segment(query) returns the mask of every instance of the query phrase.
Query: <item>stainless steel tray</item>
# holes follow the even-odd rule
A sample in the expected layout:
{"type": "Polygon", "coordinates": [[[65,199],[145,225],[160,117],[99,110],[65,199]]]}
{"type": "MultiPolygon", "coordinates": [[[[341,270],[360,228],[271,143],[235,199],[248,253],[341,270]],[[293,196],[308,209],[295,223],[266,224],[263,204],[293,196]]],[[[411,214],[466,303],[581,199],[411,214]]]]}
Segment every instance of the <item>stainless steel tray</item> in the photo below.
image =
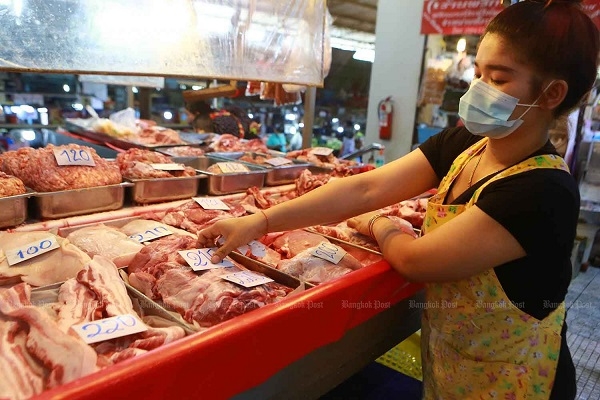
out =
{"type": "Polygon", "coordinates": [[[24,194],[0,198],[0,229],[4,228],[13,227],[22,224],[27,218],[27,204],[28,198],[34,194],[32,191],[24,194]]]}
{"type": "Polygon", "coordinates": [[[196,196],[199,190],[199,181],[207,176],[199,175],[188,177],[157,178],[149,179],[126,179],[134,185],[130,190],[132,201],[139,204],[147,204],[171,201],[190,198],[196,196]]]}
{"type": "Polygon", "coordinates": [[[221,195],[244,192],[250,187],[255,186],[261,189],[264,185],[265,177],[268,169],[250,165],[248,166],[249,172],[230,174],[216,174],[208,171],[208,168],[212,165],[223,161],[223,159],[208,155],[200,157],[172,157],[173,162],[180,163],[194,168],[200,173],[207,175],[206,186],[201,186],[200,192],[203,194],[216,195],[221,195]]]}
{"type": "MultiPolygon", "coordinates": [[[[246,161],[236,161],[248,165],[266,168],[268,172],[265,177],[265,186],[277,186],[292,183],[299,177],[304,170],[309,168],[312,164],[296,160],[289,160],[293,163],[279,166],[273,166],[269,164],[259,164],[246,161]]],[[[220,152],[218,153],[211,153],[210,157],[232,160],[238,160],[247,154],[253,158],[260,156],[271,158],[275,156],[269,154],[253,152],[240,152],[224,153],[220,152]]]]}
{"type": "Polygon", "coordinates": [[[125,188],[133,185],[129,183],[121,183],[112,185],[52,192],[37,192],[33,194],[33,202],[35,207],[35,211],[38,217],[44,219],[54,219],[105,211],[109,211],[122,208],[125,196],[125,188]]]}

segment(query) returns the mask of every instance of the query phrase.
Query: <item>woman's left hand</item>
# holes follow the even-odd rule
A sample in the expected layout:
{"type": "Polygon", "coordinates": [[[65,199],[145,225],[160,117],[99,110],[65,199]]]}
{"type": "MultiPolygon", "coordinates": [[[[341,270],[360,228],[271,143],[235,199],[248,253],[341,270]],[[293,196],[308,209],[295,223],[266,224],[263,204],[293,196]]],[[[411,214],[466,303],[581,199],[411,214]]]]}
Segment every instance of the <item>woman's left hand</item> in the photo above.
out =
{"type": "Polygon", "coordinates": [[[375,212],[371,212],[367,213],[351,218],[347,220],[347,225],[351,228],[356,230],[363,235],[370,236],[369,227],[369,223],[372,217],[378,214],[376,210],[375,212]]]}

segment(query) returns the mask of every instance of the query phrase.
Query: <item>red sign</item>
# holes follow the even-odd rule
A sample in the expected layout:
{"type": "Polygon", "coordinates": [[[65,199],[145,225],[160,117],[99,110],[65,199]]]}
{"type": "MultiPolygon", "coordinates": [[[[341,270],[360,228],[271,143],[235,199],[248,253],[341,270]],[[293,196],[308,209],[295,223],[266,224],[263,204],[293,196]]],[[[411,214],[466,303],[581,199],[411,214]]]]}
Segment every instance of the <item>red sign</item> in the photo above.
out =
{"type": "Polygon", "coordinates": [[[421,34],[482,34],[488,22],[504,9],[500,0],[425,0],[422,15],[421,34]]]}
{"type": "MultiPolygon", "coordinates": [[[[488,22],[504,9],[500,0],[425,0],[422,14],[421,31],[422,34],[444,34],[448,35],[457,34],[482,34],[488,22]]],[[[600,29],[600,0],[585,0],[583,6],[588,14],[600,29]]]]}

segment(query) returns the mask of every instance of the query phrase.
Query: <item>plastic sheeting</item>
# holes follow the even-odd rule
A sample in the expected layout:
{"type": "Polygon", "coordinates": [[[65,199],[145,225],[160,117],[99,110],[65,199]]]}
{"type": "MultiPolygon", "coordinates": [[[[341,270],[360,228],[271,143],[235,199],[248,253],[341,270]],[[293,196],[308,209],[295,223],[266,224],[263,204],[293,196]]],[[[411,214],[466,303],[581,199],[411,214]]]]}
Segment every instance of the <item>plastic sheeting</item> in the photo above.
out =
{"type": "Polygon", "coordinates": [[[314,86],[322,85],[324,77],[326,10],[325,0],[168,0],[154,1],[132,0],[0,0],[0,68],[5,70],[155,76],[208,77],[293,83],[314,86]]]}

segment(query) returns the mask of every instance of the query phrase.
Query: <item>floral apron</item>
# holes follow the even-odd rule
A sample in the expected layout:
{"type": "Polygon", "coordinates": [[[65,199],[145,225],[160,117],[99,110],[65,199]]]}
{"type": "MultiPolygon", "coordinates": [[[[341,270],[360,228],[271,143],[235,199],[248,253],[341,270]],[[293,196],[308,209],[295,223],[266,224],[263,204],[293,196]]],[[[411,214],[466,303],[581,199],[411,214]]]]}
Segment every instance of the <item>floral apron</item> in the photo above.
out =
{"type": "MultiPolygon", "coordinates": [[[[422,347],[424,386],[424,399],[446,400],[451,399],[547,399],[550,395],[556,371],[561,343],[561,330],[565,316],[564,302],[543,320],[538,320],[518,308],[506,295],[494,271],[490,269],[469,278],[453,282],[428,284],[422,322],[422,347]]],[[[552,155],[535,156],[503,171],[492,178],[475,191],[470,201],[465,205],[444,205],[444,200],[451,185],[460,172],[471,159],[484,149],[488,139],[484,139],[463,152],[454,162],[449,172],[440,184],[437,194],[430,199],[423,227],[424,234],[449,221],[474,204],[482,190],[491,183],[505,177],[538,168],[568,169],[563,159],[552,155]]]]}

